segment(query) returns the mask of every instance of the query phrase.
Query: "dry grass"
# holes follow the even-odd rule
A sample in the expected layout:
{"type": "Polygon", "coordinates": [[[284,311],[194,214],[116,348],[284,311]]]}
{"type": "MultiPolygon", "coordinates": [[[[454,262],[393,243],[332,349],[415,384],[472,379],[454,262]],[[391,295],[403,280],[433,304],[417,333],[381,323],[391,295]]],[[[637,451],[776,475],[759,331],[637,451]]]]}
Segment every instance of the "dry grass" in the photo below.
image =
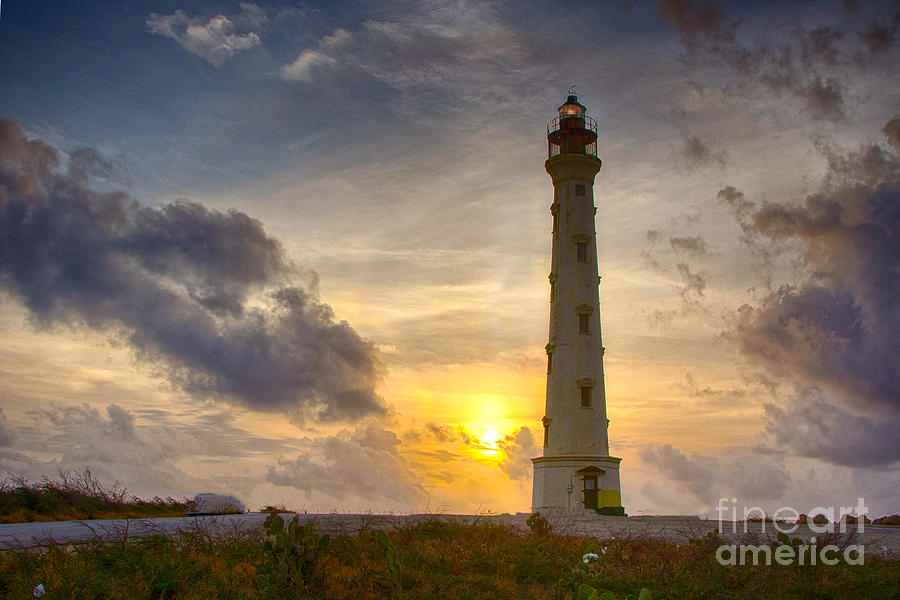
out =
{"type": "Polygon", "coordinates": [[[155,497],[152,501],[131,496],[116,482],[111,488],[103,486],[88,469],[82,472],[61,471],[55,480],[45,478],[38,482],[31,482],[18,478],[7,478],[0,482],[0,523],[44,522],[70,520],[166,517],[171,516],[184,516],[192,506],[191,500],[155,497]]]}
{"type": "Polygon", "coordinates": [[[198,529],[171,536],[160,535],[105,544],[96,542],[77,547],[52,546],[41,551],[12,551],[0,554],[0,598],[30,598],[34,586],[43,582],[48,598],[125,599],[200,599],[315,598],[372,600],[390,598],[407,600],[439,598],[448,600],[517,599],[570,600],[580,584],[611,592],[617,600],[636,595],[641,588],[649,588],[653,598],[733,599],[842,598],[893,598],[900,589],[900,562],[866,558],[866,565],[806,566],[719,566],[714,557],[721,540],[711,535],[680,545],[638,537],[607,539],[551,534],[533,535],[477,517],[464,521],[434,518],[417,521],[398,519],[387,532],[387,541],[396,554],[394,561],[368,530],[334,537],[324,553],[316,559],[316,589],[322,591],[310,594],[301,589],[288,595],[268,593],[257,569],[267,558],[262,533],[218,537],[198,529]],[[598,553],[598,560],[585,564],[581,557],[588,552],[598,553]]]}

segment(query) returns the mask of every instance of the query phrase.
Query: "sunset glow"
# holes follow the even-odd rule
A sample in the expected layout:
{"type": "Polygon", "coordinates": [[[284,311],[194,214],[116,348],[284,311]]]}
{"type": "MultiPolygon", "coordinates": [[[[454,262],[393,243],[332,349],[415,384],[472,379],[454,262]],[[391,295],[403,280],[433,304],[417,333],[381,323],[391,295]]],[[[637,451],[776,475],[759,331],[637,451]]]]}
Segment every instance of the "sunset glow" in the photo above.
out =
{"type": "Polygon", "coordinates": [[[534,458],[542,455],[547,387],[553,186],[544,165],[548,155],[547,126],[573,84],[597,127],[597,155],[603,162],[594,184],[600,326],[606,399],[611,456],[621,457],[622,502],[630,513],[705,514],[721,496],[762,507],[854,504],[863,495],[874,514],[900,512],[899,310],[900,56],[897,6],[888,1],[761,3],[715,0],[578,3],[426,2],[162,1],[29,2],[4,2],[0,40],[0,472],[31,479],[83,467],[142,496],[232,493],[254,508],[270,503],[317,511],[529,511],[534,458]]]}

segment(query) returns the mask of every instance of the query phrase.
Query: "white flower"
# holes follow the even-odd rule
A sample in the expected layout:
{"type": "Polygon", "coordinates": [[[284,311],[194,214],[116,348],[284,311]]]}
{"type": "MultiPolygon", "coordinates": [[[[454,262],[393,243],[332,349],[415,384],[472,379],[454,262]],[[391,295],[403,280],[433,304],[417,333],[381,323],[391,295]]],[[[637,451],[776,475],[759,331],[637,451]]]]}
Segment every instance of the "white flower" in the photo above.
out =
{"type": "Polygon", "coordinates": [[[588,563],[591,560],[595,560],[599,558],[597,554],[593,553],[587,553],[583,555],[582,559],[584,563],[588,563]]]}
{"type": "Polygon", "coordinates": [[[601,552],[604,556],[606,553],[607,547],[604,547],[601,551],[601,552]]]}
{"type": "Polygon", "coordinates": [[[33,590],[33,595],[36,599],[45,595],[45,589],[43,585],[44,584],[38,584],[33,590]]]}

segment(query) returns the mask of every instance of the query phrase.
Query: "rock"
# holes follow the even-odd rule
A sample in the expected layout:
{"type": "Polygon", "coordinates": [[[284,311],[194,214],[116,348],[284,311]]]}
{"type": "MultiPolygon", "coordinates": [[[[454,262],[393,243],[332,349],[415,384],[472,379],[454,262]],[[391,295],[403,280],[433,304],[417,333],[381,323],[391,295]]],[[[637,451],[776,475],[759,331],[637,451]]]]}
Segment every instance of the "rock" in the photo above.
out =
{"type": "Polygon", "coordinates": [[[194,496],[194,502],[197,508],[189,514],[228,514],[243,513],[245,509],[244,505],[234,496],[209,493],[201,493],[194,496]]]}

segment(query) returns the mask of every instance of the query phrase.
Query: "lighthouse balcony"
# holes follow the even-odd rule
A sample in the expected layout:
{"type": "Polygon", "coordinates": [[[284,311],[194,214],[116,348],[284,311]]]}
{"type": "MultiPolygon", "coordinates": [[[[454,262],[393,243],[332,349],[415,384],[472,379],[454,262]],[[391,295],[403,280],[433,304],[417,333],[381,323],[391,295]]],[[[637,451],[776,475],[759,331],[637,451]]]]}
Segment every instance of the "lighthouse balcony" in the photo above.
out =
{"type": "Polygon", "coordinates": [[[597,125],[594,119],[585,115],[560,115],[552,120],[548,125],[548,154],[550,158],[562,154],[574,153],[597,157],[597,125]]]}

